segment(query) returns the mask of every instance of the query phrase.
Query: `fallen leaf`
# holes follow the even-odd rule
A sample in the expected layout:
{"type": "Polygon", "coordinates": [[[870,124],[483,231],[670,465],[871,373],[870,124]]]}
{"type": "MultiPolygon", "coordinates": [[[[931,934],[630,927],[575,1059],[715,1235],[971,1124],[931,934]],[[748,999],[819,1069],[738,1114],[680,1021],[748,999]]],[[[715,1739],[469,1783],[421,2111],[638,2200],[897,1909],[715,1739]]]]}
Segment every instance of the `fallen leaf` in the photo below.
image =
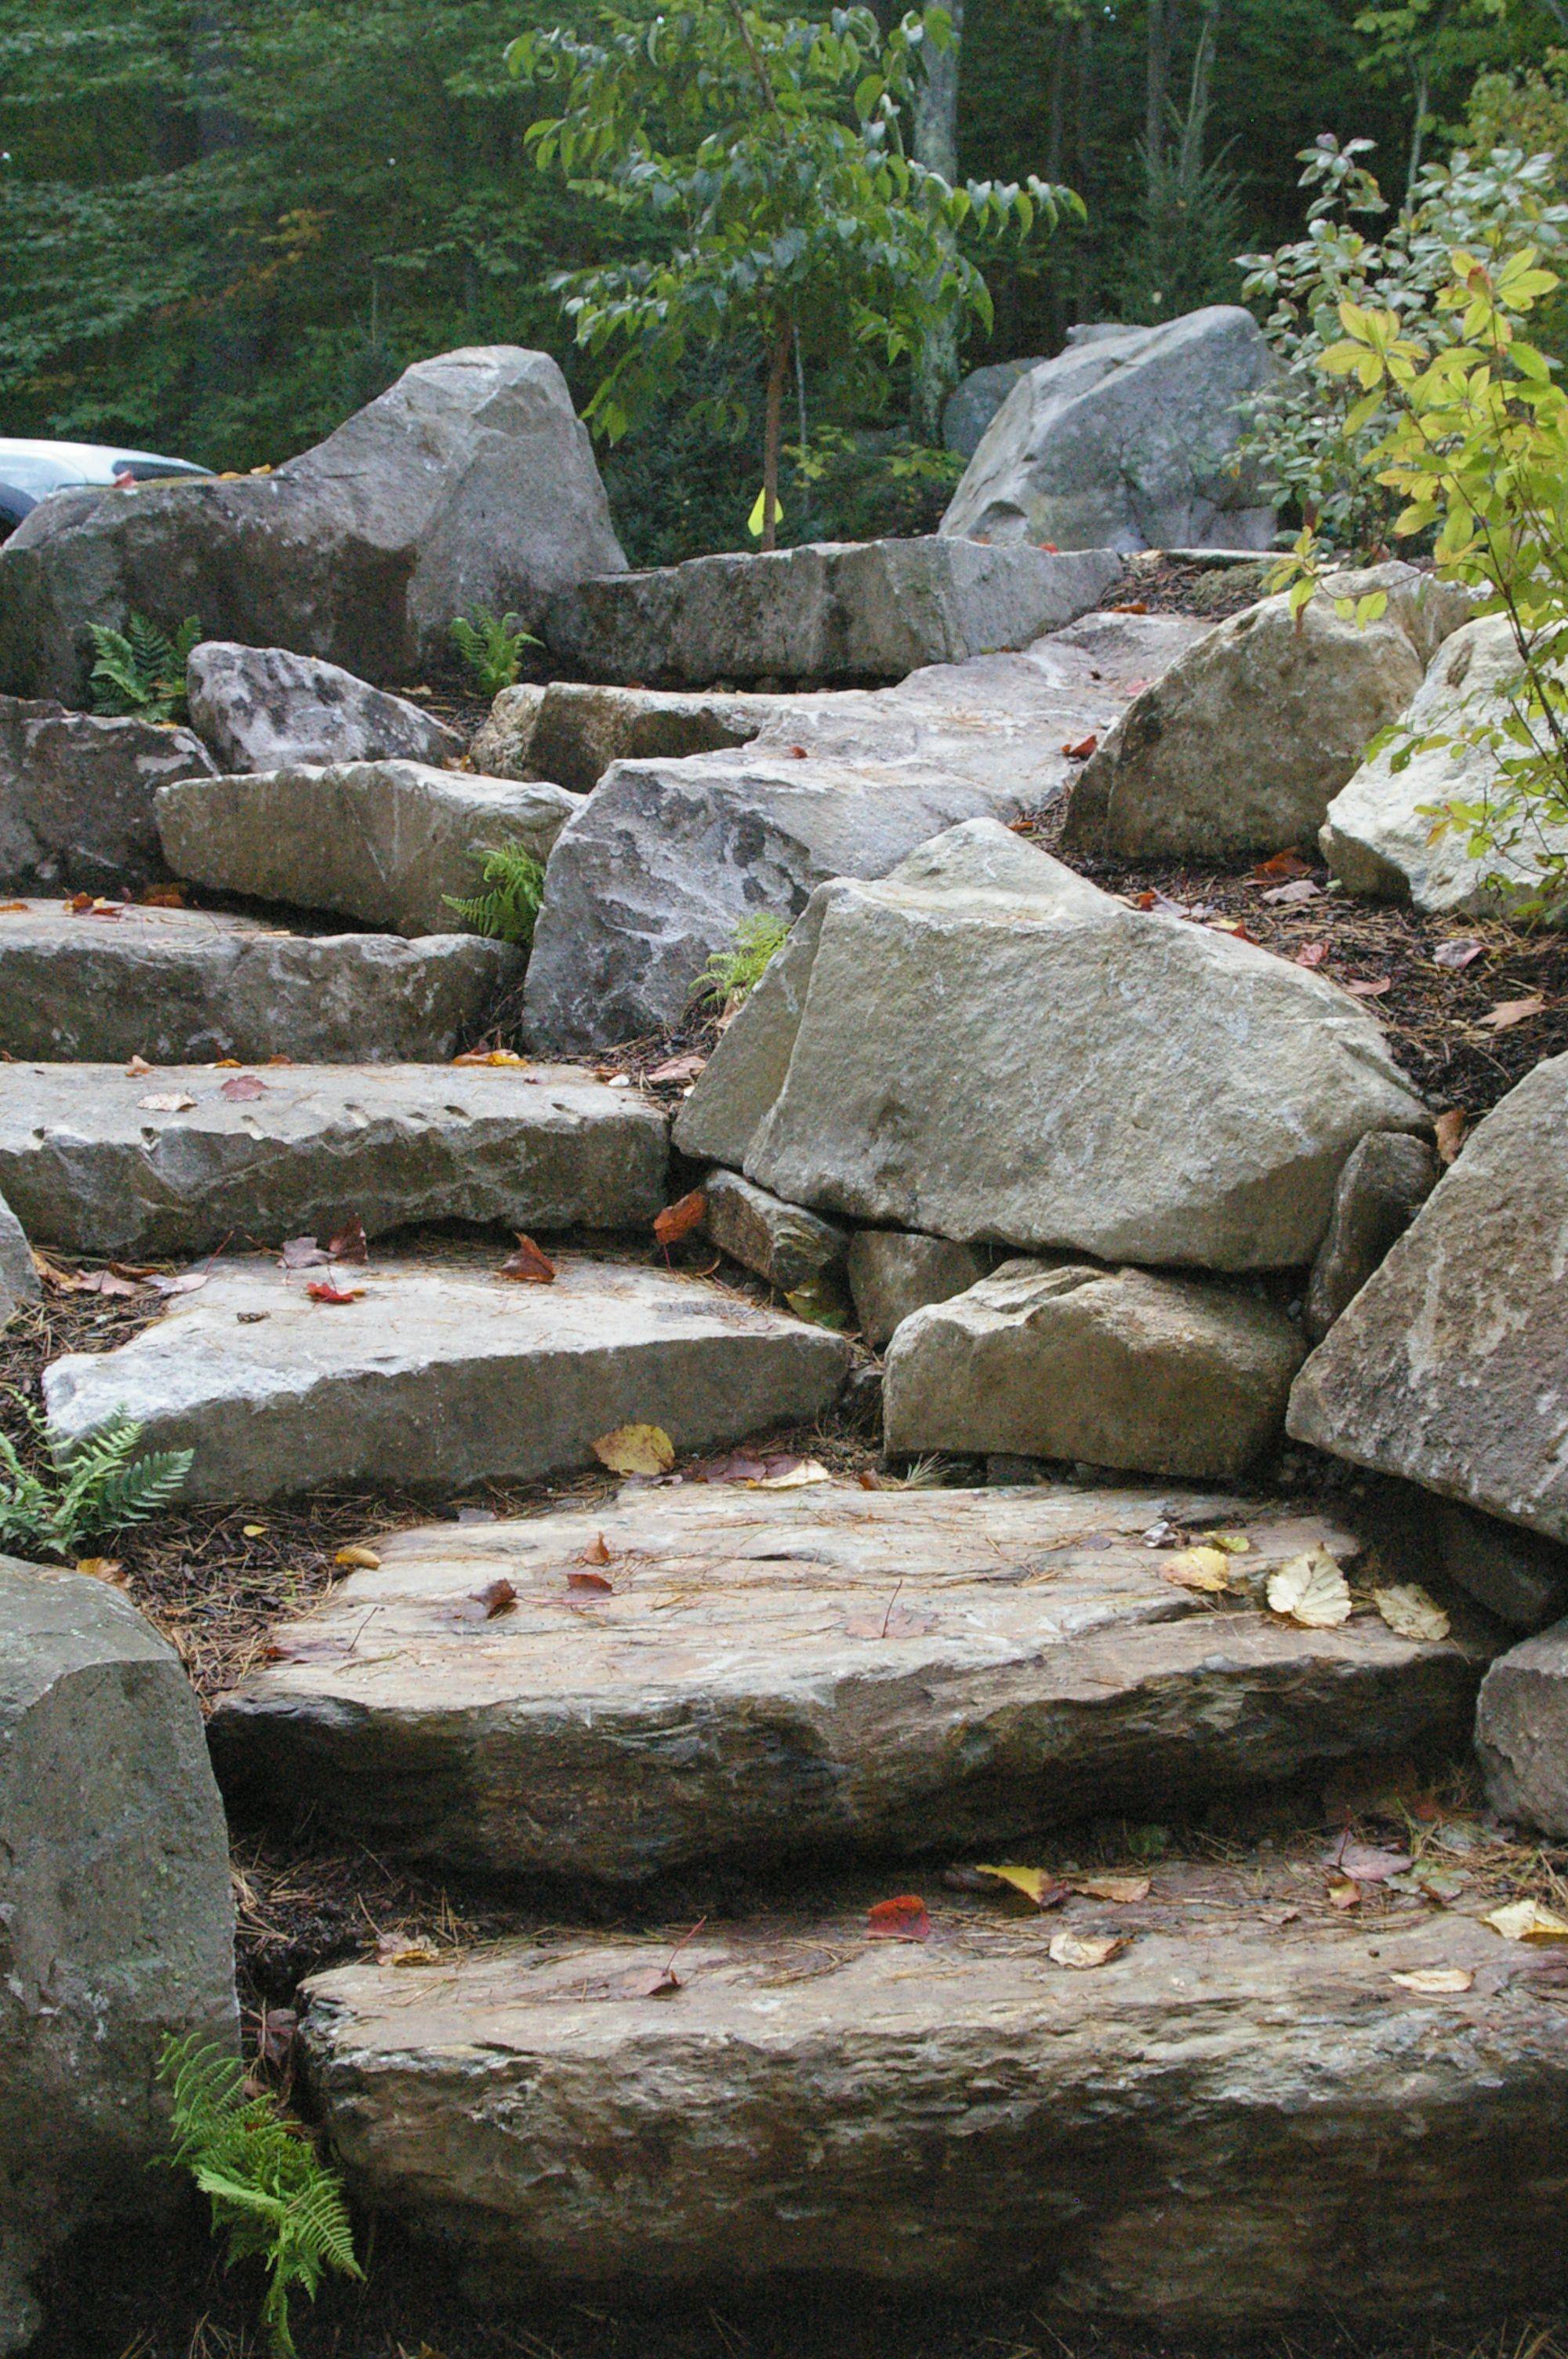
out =
{"type": "Polygon", "coordinates": [[[651,1085],[676,1084],[693,1082],[699,1077],[706,1068],[707,1059],[694,1053],[668,1060],[646,1075],[645,1080],[651,1085]]]}
{"type": "Polygon", "coordinates": [[[535,1242],[519,1232],[517,1247],[502,1265],[497,1275],[512,1281],[526,1284],[552,1284],[557,1276],[557,1266],[535,1242]]]}
{"type": "Polygon", "coordinates": [[[251,1538],[258,1538],[265,1535],[269,1527],[265,1524],[253,1522],[242,1526],[243,1536],[251,1538]]]}
{"type": "Polygon", "coordinates": [[[334,1564],[343,1568],[372,1570],[381,1569],[382,1560],[374,1550],[362,1544],[352,1544],[339,1549],[332,1558],[334,1564]]]}
{"type": "Polygon", "coordinates": [[[117,1586],[124,1586],[124,1567],[121,1561],[103,1557],[89,1557],[76,1561],[75,1570],[79,1574],[101,1580],[117,1586]]]}
{"type": "Polygon", "coordinates": [[[1457,1968],[1435,1968],[1390,1973],[1390,1980],[1403,1988],[1423,1995],[1463,1995],[1473,1987],[1475,1977],[1473,1971],[1457,1968]]]}
{"type": "Polygon", "coordinates": [[[654,1234],[657,1242],[666,1247],[692,1234],[703,1226],[707,1214],[707,1200],[705,1190],[698,1188],[661,1211],[654,1222],[654,1234]]]}
{"type": "Polygon", "coordinates": [[[458,1610],[466,1619],[487,1621],[505,1613],[514,1605],[517,1594],[513,1584],[504,1578],[498,1578],[464,1598],[458,1610]]]}
{"type": "Polygon", "coordinates": [[[396,1968],[430,1967],[440,1962],[439,1953],[427,1944],[413,1940],[404,1934],[394,1932],[379,1936],[374,1953],[378,1963],[396,1968]]]}
{"type": "Polygon", "coordinates": [[[1507,1940],[1521,1942],[1556,1942],[1568,1940],[1568,1919],[1533,1899],[1526,1899],[1500,1907],[1487,1914],[1484,1920],[1507,1940]]]}
{"type": "Polygon", "coordinates": [[[472,1050],[461,1053],[453,1060],[454,1065],[460,1067],[498,1067],[517,1068],[525,1067],[531,1060],[514,1051],[497,1049],[490,1050],[472,1050]]]}
{"type": "Polygon", "coordinates": [[[1139,601],[1131,603],[1112,606],[1104,611],[1120,614],[1146,614],[1150,611],[1146,601],[1139,601]]]}
{"type": "Polygon", "coordinates": [[[1352,995],[1364,998],[1369,998],[1387,995],[1392,988],[1392,977],[1386,976],[1371,980],[1350,980],[1343,987],[1352,995]]]}
{"type": "Polygon", "coordinates": [[[1330,954],[1330,944],[1326,941],[1319,940],[1305,944],[1295,953],[1293,962],[1304,968],[1316,969],[1325,963],[1330,954]]]}
{"type": "Polygon", "coordinates": [[[600,1594],[613,1593],[614,1582],[604,1573],[594,1571],[573,1571],[568,1572],[567,1584],[568,1592],[600,1594]]]}
{"type": "Polygon", "coordinates": [[[306,1290],[308,1298],[317,1302],[328,1305],[342,1305],[351,1303],[363,1297],[367,1289],[362,1288],[346,1289],[340,1288],[330,1281],[319,1280],[308,1283],[306,1290]]]}
{"type": "Polygon", "coordinates": [[[693,1480],[707,1484],[734,1483],[751,1484],[760,1480],[769,1473],[769,1462],[738,1450],[723,1460],[697,1470],[692,1476],[693,1480]]]}
{"type": "Polygon", "coordinates": [[[1152,1889],[1152,1879],[1147,1876],[1106,1874],[1074,1878],[1073,1888],[1083,1896],[1121,1905],[1134,1904],[1147,1899],[1152,1889]]]}
{"type": "Polygon", "coordinates": [[[104,1296],[133,1299],[142,1291],[141,1284],[107,1270],[81,1275],[76,1290],[95,1292],[104,1296]]]}
{"type": "Polygon", "coordinates": [[[1256,864],[1250,874],[1255,881],[1271,881],[1305,878],[1310,873],[1311,864],[1297,849],[1292,848],[1278,853],[1256,864]]]}
{"type": "Polygon", "coordinates": [[[1267,1600],[1271,1610],[1305,1628],[1330,1628],[1338,1626],[1350,1618],[1353,1599],[1338,1562],[1322,1546],[1290,1560],[1272,1574],[1267,1587],[1267,1600]]]}
{"type": "Polygon", "coordinates": [[[1325,1864],[1359,1885],[1379,1883],[1411,1870],[1411,1857],[1405,1852],[1358,1843],[1346,1832],[1324,1855],[1325,1864]]]}
{"type": "Polygon", "coordinates": [[[351,1216],[339,1233],[329,1238],[326,1248],[328,1254],[333,1260],[364,1264],[369,1260],[368,1242],[362,1219],[356,1214],[351,1216]]]}
{"type": "Polygon", "coordinates": [[[1342,1912],[1353,1909],[1360,1906],[1363,1897],[1359,1885],[1351,1879],[1344,1879],[1331,1886],[1327,1896],[1330,1905],[1342,1912]]]}
{"type": "Polygon", "coordinates": [[[141,896],[142,907],[179,909],[185,908],[185,888],[178,883],[148,886],[141,896]]]}
{"type": "Polygon", "coordinates": [[[1063,754],[1068,759],[1084,762],[1095,754],[1098,746],[1098,734],[1090,734],[1079,741],[1063,745],[1063,754]]]}
{"type": "Polygon", "coordinates": [[[210,1270],[198,1269],[173,1276],[152,1274],[146,1282],[166,1299],[179,1296],[203,1288],[209,1283],[210,1270]]]}
{"type": "Polygon", "coordinates": [[[1242,1532],[1216,1532],[1208,1535],[1204,1545],[1229,1555],[1242,1555],[1251,1552],[1252,1544],[1249,1536],[1242,1532]]]}
{"type": "Polygon", "coordinates": [[[663,1999],[673,1995],[683,1987],[681,1979],[675,1972],[676,1962],[684,1949],[707,1924],[706,1915],[677,1942],[665,1966],[653,1980],[643,1988],[640,1995],[646,1997],[663,1999]]]}
{"type": "Polygon", "coordinates": [[[1266,904],[1291,907],[1303,905],[1322,896],[1323,888],[1310,878],[1303,878],[1271,888],[1261,896],[1266,904]]]}
{"type": "Polygon", "coordinates": [[[285,1242],[279,1256],[279,1266],[287,1271],[326,1265],[331,1257],[312,1236],[303,1236],[285,1242]]]}
{"type": "Polygon", "coordinates": [[[873,1905],[869,1913],[868,1938],[925,1943],[930,1937],[933,1930],[925,1904],[919,1896],[903,1895],[873,1905]]]}
{"type": "Polygon", "coordinates": [[[177,1113],[193,1109],[198,1102],[192,1097],[178,1091],[148,1095],[138,1101],[139,1107],[144,1110],[169,1113],[177,1113]]]}
{"type": "Polygon", "coordinates": [[[1175,1585],[1201,1593],[1218,1593],[1227,1590],[1230,1582],[1230,1571],[1227,1554],[1215,1547],[1188,1548],[1173,1557],[1169,1564],[1162,1569],[1162,1578],[1175,1585]]]}
{"type": "Polygon", "coordinates": [[[255,1101],[265,1094],[267,1086],[256,1075],[247,1072],[241,1072],[232,1075],[221,1085],[219,1094],[227,1101],[238,1103],[255,1101]]]}
{"type": "Polygon", "coordinates": [[[1255,944],[1257,940],[1249,930],[1243,920],[1227,918],[1207,919],[1208,929],[1218,931],[1237,940],[1255,944]]]}
{"type": "Polygon", "coordinates": [[[1444,941],[1435,948],[1433,953],[1433,962],[1438,967],[1461,972],[1484,954],[1485,946],[1481,941],[1468,939],[1456,939],[1444,941]]]}
{"type": "Polygon", "coordinates": [[[1541,995],[1534,995],[1519,1000],[1499,1004],[1479,1021],[1483,1027],[1499,1034],[1534,1017],[1544,1010],[1547,1002],[1541,995]]]}
{"type": "Polygon", "coordinates": [[[612,1552],[607,1545],[603,1534],[600,1533],[580,1553],[578,1560],[579,1563],[603,1566],[613,1561],[612,1552]]]}
{"type": "Polygon", "coordinates": [[[28,904],[21,900],[14,900],[0,903],[0,914],[27,913],[28,904]]]}
{"type": "Polygon", "coordinates": [[[754,1487],[770,1490],[790,1490],[830,1482],[832,1477],[828,1470],[815,1460],[802,1459],[784,1465],[782,1470],[770,1472],[756,1480],[754,1487]]]}
{"type": "Polygon", "coordinates": [[[1452,1618],[1423,1588],[1414,1582],[1374,1589],[1373,1601],[1381,1618],[1394,1634],[1412,1641],[1435,1643],[1449,1636],[1452,1618]]]}
{"type": "Polygon", "coordinates": [[[139,1055],[133,1055],[124,1069],[128,1077],[144,1077],[154,1071],[154,1067],[139,1055]]]}
{"type": "Polygon", "coordinates": [[[675,1463],[675,1446],[663,1428],[648,1424],[626,1424],[598,1439],[591,1444],[595,1456],[611,1471],[624,1475],[654,1476],[668,1473],[675,1463]]]}
{"type": "Polygon", "coordinates": [[[1048,1953],[1053,1962],[1065,1968],[1086,1970],[1100,1967],[1113,1959],[1128,1945],[1126,1936],[1079,1936],[1063,1931],[1052,1939],[1048,1946],[1048,1953]]]}
{"type": "Polygon", "coordinates": [[[1457,1159],[1467,1127],[1468,1116],[1462,1108],[1450,1108],[1437,1115],[1434,1122],[1434,1138],[1439,1159],[1444,1166],[1450,1166],[1457,1159]]]}
{"type": "Polygon", "coordinates": [[[1042,1911],[1057,1908],[1068,1896],[1069,1886],[1054,1880],[1047,1869],[1017,1865],[979,1865],[974,1873],[979,1876],[998,1879],[1016,1889],[1042,1911]]]}

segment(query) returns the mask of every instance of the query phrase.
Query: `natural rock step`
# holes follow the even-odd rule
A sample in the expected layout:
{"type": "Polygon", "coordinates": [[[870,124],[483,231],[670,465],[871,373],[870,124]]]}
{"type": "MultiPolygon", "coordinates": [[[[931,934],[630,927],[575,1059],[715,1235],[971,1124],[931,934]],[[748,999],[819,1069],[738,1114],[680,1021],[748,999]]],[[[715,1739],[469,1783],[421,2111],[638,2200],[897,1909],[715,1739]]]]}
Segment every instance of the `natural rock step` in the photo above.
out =
{"type": "Polygon", "coordinates": [[[869,1939],[865,1905],[901,1889],[887,1882],[842,1911],[704,1927],[682,1947],[664,1998],[649,1997],[690,1919],[654,1940],[566,1934],[407,1965],[350,1965],[314,1979],[302,2029],[309,2084],[357,2198],[453,2249],[494,2296],[555,2284],[755,2285],[805,2272],[961,2295],[1032,2275],[1041,2297],[1078,2311],[1192,2332],[1309,2313],[1433,2317],[1548,2303],[1563,2287],[1561,2212],[1568,2081],[1556,1959],[1507,1945],[1464,1910],[1347,1925],[1322,1905],[1326,1878],[1178,1865],[1158,1867],[1149,1902],[1027,1917],[1019,1904],[925,1892],[935,1929],[927,1944],[869,1939]],[[1131,1935],[1128,1949],[1094,1972],[1053,1963],[1047,1946],[1060,1932],[1131,1935]],[[1474,1973],[1467,1992],[1423,1996],[1393,1978],[1434,1968],[1474,1973]]]}
{"type": "Polygon", "coordinates": [[[136,1054],[156,1063],[284,1056],[302,1061],[445,1060],[479,1028],[494,997],[524,972],[523,953],[503,942],[455,932],[409,941],[386,934],[295,934],[254,918],[218,912],[115,904],[119,914],[76,914],[56,897],[0,911],[0,1050],[15,1059],[124,1060],[136,1054]]]}
{"type": "MultiPolygon", "coordinates": [[[[989,1857],[1044,1824],[1101,1809],[1143,1810],[1445,1732],[1463,1741],[1487,1646],[1468,1640],[1413,1645],[1366,1612],[1336,1632],[1310,1632],[1273,1618],[1254,1601],[1268,1571],[1322,1542],[1347,1561],[1360,1544],[1313,1515],[1222,1497],[1142,1491],[873,1492],[837,1484],[781,1493],[722,1485],[625,1495],[620,1502],[480,1528],[432,1527],[378,1541],[382,1570],[354,1574],[316,1614],[276,1635],[276,1660],[217,1709],[211,1737],[228,1797],[288,1820],[308,1804],[321,1823],[458,1868],[492,1874],[538,1870],[633,1879],[699,1859],[742,1861],[816,1850],[903,1853],[980,1843],[989,1857]],[[1247,1585],[1223,1610],[1164,1578],[1174,1560],[1141,1536],[1172,1516],[1246,1533],[1251,1548],[1231,1559],[1247,1585]],[[501,1581],[517,1601],[488,1622],[464,1603],[501,1581]]],[[[96,1398],[117,1397],[115,1378],[101,1374],[96,1398]]]]}
{"type": "Polygon", "coordinates": [[[411,1259],[333,1267],[334,1287],[363,1293],[349,1303],[316,1301],[306,1290],[321,1270],[286,1271],[269,1259],[218,1262],[202,1289],[178,1299],[163,1320],[109,1354],[63,1356],[47,1371],[45,1398],[53,1434],[68,1442],[97,1429],[120,1408],[144,1423],[146,1450],[192,1449],[196,1459],[183,1495],[188,1501],[260,1500],[339,1484],[454,1491],[489,1480],[522,1480],[594,1463],[592,1442],[629,1422],[660,1425],[682,1451],[732,1439],[763,1425],[814,1420],[831,1402],[843,1377],[848,1348],[839,1337],[741,1302],[720,1289],[644,1266],[565,1258],[552,1285],[520,1285],[497,1274],[498,1252],[490,1260],[411,1259]]]}
{"type": "Polygon", "coordinates": [[[322,1234],[357,1213],[368,1236],[407,1225],[453,1220],[522,1229],[646,1228],[665,1199],[665,1118],[652,1103],[568,1068],[331,1065],[257,1073],[261,1093],[237,1093],[238,1076],[206,1067],[166,1067],[138,1077],[104,1063],[0,1067],[0,1190],[34,1242],[73,1252],[135,1257],[185,1256],[238,1244],[322,1234]]]}

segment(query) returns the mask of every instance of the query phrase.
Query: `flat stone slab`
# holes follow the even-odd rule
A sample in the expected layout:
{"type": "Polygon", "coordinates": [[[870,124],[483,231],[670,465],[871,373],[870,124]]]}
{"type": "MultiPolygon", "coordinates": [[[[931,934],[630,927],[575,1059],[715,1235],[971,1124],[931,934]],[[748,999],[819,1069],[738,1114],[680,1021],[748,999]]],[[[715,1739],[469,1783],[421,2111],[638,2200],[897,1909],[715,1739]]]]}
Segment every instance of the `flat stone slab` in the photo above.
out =
{"type": "Polygon", "coordinates": [[[170,1066],[135,1076],[109,1064],[16,1064],[0,1067],[0,1190],[34,1241],[69,1251],[135,1257],[176,1256],[336,1230],[356,1213],[369,1236],[406,1225],[452,1220],[531,1230],[646,1228],[665,1199],[665,1116],[648,1102],[568,1068],[339,1065],[269,1070],[254,1074],[261,1093],[235,1094],[239,1077],[207,1067],[170,1066]]]}
{"type": "Polygon", "coordinates": [[[182,1497],[193,1501],[263,1500],[341,1483],[455,1491],[489,1480],[522,1480],[595,1463],[592,1442],[629,1422],[660,1425],[682,1451],[732,1440],[765,1425],[814,1420],[836,1397],[849,1355],[840,1337],[741,1303],[720,1289],[656,1269],[568,1257],[551,1286],[518,1284],[473,1261],[406,1259],[333,1268],[334,1285],[363,1293],[348,1304],[314,1301],[306,1288],[322,1271],[285,1272],[271,1260],[218,1262],[203,1289],[179,1298],[163,1320],[110,1354],[63,1356],[48,1371],[46,1404],[53,1434],[66,1442],[95,1430],[121,1407],[144,1423],[146,1450],[191,1448],[196,1459],[182,1497]]]}
{"type": "Polygon", "coordinates": [[[1506,1943],[1461,1908],[1362,1927],[1301,1906],[1326,1884],[1207,1865],[1156,1867],[1149,1902],[1113,1908],[1080,1899],[1043,1919],[925,1886],[934,1933],[925,1944],[867,1939],[866,1905],[908,1888],[888,1880],[843,1909],[705,1927],[681,1947],[671,1996],[646,1997],[692,1918],[643,1940],[576,1934],[442,1956],[433,1966],[347,1966],[312,1980],[303,2029],[309,2087],[358,2199],[448,2246],[498,2295],[609,2281],[728,2288],[815,2273],[959,2296],[1029,2277],[1043,2303],[1188,2332],[1245,2329],[1294,2316],[1465,2317],[1556,2300],[1567,2275],[1560,2233],[1568,2123],[1568,2065],[1557,1961],[1506,1943]],[[1094,1972],[1054,1964],[1047,1945],[1062,1933],[1131,1936],[1125,1951],[1094,1972]],[[1422,1996],[1394,1976],[1444,1968],[1475,1975],[1462,1995],[1422,1996]]]}
{"type": "Polygon", "coordinates": [[[303,1062],[443,1061],[479,1030],[494,998],[524,973],[524,954],[503,942],[455,932],[407,940],[395,935],[294,933],[245,915],[118,904],[120,914],[77,913],[55,898],[0,909],[0,1049],[12,1059],[120,1061],[136,1055],[155,1063],[285,1056],[303,1062]]]}
{"type": "Polygon", "coordinates": [[[627,1493],[618,1502],[481,1527],[433,1527],[377,1541],[382,1569],[353,1575],[316,1614],[274,1635],[275,1661],[219,1707],[210,1733],[228,1799],[288,1821],[308,1805],[319,1822],[460,1870],[644,1877],[697,1860],[748,1861],[803,1853],[910,1854],[976,1843],[991,1858],[1047,1823],[1091,1811],[1158,1812],[1173,1800],[1292,1776],[1346,1755],[1406,1747],[1431,1732],[1465,1733],[1486,1647],[1411,1644],[1365,1612],[1337,1631],[1311,1633],[1273,1618],[1254,1601],[1271,1569],[1322,1543],[1350,1563],[1361,1544],[1314,1515],[1220,1496],[1142,1490],[877,1491],[832,1484],[777,1494],[721,1484],[627,1493]],[[1221,1611],[1164,1578],[1174,1560],[1142,1536],[1171,1516],[1247,1536],[1237,1596],[1221,1611]],[[465,1603],[499,1580],[517,1601],[495,1619],[465,1618],[465,1603]]]}

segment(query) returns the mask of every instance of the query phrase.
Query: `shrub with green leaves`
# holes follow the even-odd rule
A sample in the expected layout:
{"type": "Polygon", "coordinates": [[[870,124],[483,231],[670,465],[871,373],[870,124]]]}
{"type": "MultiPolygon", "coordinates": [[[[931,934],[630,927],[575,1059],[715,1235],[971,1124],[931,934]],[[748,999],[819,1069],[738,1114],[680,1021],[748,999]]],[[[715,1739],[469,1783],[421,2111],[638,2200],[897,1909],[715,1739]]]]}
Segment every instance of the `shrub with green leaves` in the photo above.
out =
{"type": "Polygon", "coordinates": [[[0,1547],[72,1557],[86,1544],[146,1520],[178,1496],[194,1460],[189,1450],[135,1455],[144,1427],[121,1411],[63,1455],[48,1456],[49,1427],[43,1415],[14,1391],[10,1394],[40,1447],[37,1465],[26,1466],[10,1437],[0,1431],[0,1547]]]}
{"type": "Polygon", "coordinates": [[[501,616],[477,606],[469,615],[455,618],[449,628],[451,641],[475,686],[487,696],[493,696],[518,681],[524,650],[541,643],[523,627],[520,616],[512,612],[501,616]]]}
{"type": "Polygon", "coordinates": [[[226,2267],[253,2257],[264,2261],[269,2276],[262,2313],[274,2359],[295,2359],[288,2303],[297,2289],[313,2300],[325,2271],[361,2278],[341,2178],[321,2163],[303,2125],[288,2117],[270,2093],[248,2093],[243,2065],[215,2045],[169,2037],[163,2042],[158,2076],[172,2090],[172,2162],[187,2169],[211,2203],[213,2231],[227,2231],[226,2267]]]}
{"type": "Polygon", "coordinates": [[[481,878],[489,890],[470,898],[443,896],[445,906],[452,910],[469,930],[526,948],[531,944],[544,890],[546,872],[542,864],[519,845],[496,846],[484,856],[481,878]]]}
{"type": "Polygon", "coordinates": [[[94,712],[110,717],[135,716],[157,723],[187,719],[186,667],[189,654],[204,635],[198,616],[188,616],[170,636],[144,615],[132,614],[124,633],[98,625],[89,625],[97,657],[90,677],[94,712]]]}
{"type": "Polygon", "coordinates": [[[742,1004],[788,938],[789,925],[772,913],[758,912],[740,921],[730,947],[712,953],[696,981],[695,992],[702,1001],[730,1010],[742,1004]]]}

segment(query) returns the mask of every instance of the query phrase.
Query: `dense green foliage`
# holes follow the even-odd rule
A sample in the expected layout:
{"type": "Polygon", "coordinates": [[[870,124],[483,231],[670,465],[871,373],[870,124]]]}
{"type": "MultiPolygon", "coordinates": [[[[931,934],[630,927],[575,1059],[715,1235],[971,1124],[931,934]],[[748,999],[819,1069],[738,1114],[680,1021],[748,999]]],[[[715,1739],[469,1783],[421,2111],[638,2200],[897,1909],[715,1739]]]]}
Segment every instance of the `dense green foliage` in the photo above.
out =
{"type": "Polygon", "coordinates": [[[502,617],[478,607],[470,615],[455,618],[449,630],[452,645],[473,685],[487,698],[492,698],[502,690],[518,682],[524,648],[540,643],[522,626],[521,618],[512,612],[502,617]]]}
{"type": "Polygon", "coordinates": [[[0,1547],[71,1557],[89,1542],[146,1520],[178,1496],[189,1473],[194,1454],[188,1451],[135,1455],[143,1427],[122,1413],[59,1458],[50,1461],[49,1424],[41,1413],[13,1392],[10,1398],[29,1425],[38,1452],[36,1465],[27,1466],[9,1437],[0,1432],[0,1547]]]}
{"type": "Polygon", "coordinates": [[[170,636],[143,614],[130,614],[124,632],[90,624],[96,657],[90,678],[93,712],[109,716],[133,716],[155,723],[183,721],[188,717],[186,667],[189,655],[203,636],[199,617],[188,616],[170,636]]]}
{"type": "Polygon", "coordinates": [[[483,858],[481,878],[487,890],[468,899],[445,896],[445,903],[470,930],[526,948],[531,943],[544,893],[545,867],[520,845],[505,844],[492,848],[483,858]]]}

